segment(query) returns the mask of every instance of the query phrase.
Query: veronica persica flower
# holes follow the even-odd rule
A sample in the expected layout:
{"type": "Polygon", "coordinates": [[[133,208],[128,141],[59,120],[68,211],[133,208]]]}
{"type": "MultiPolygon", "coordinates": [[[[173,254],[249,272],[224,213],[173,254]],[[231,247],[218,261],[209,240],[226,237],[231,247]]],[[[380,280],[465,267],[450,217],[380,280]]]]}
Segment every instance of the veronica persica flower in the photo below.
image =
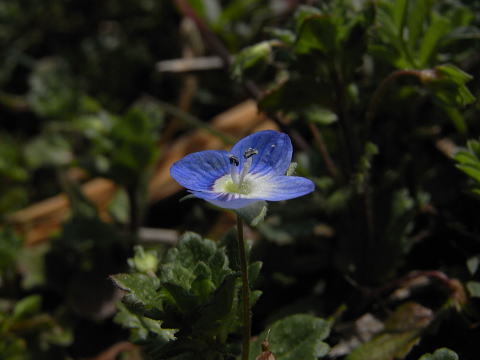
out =
{"type": "Polygon", "coordinates": [[[312,181],[303,177],[291,176],[286,176],[292,157],[292,145],[290,139],[286,134],[270,130],[266,130],[255,133],[244,138],[234,145],[230,152],[219,150],[210,150],[193,153],[186,156],[172,165],[170,172],[171,176],[180,184],[185,187],[195,196],[222,208],[235,209],[240,209],[258,201],[277,201],[295,198],[310,193],[315,189],[312,181]]]}

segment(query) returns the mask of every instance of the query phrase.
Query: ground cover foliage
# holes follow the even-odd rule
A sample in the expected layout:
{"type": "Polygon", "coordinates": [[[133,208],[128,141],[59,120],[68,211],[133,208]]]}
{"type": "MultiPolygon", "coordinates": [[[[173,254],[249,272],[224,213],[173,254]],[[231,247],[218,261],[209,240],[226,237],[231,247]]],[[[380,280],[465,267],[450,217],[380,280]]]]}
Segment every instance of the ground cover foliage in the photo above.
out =
{"type": "Polygon", "coordinates": [[[293,141],[297,174],[315,181],[316,191],[307,197],[269,204],[265,218],[248,227],[253,327],[250,360],[330,359],[363,360],[476,360],[480,315],[480,241],[477,215],[480,204],[480,127],[478,120],[480,8],[476,1],[384,0],[274,1],[270,2],[205,0],[47,1],[0,1],[0,270],[0,359],[108,359],[118,355],[123,359],[239,359],[241,347],[241,284],[234,230],[225,226],[229,217],[198,199],[178,202],[184,191],[154,203],[148,202],[149,182],[166,150],[181,136],[200,127],[229,146],[234,140],[209,128],[208,119],[250,97],[293,141]],[[69,216],[41,242],[32,245],[29,236],[38,224],[17,225],[19,210],[63,191],[71,202],[69,216]],[[159,71],[158,60],[217,56],[225,66],[177,73],[159,71]],[[82,183],[99,176],[117,183],[113,198],[100,210],[81,190],[82,183]],[[176,245],[141,241],[139,229],[146,226],[174,229],[183,233],[176,245]]]}

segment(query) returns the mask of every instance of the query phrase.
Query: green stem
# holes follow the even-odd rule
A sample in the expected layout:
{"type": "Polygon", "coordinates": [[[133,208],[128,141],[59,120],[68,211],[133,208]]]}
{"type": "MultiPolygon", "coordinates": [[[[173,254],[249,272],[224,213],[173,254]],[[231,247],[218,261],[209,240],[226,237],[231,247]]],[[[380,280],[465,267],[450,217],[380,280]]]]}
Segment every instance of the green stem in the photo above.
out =
{"type": "Polygon", "coordinates": [[[242,292],[243,314],[243,335],[242,356],[242,360],[249,360],[249,352],[251,333],[251,324],[250,301],[250,291],[248,273],[248,268],[245,244],[243,230],[243,221],[237,213],[237,232],[238,246],[242,279],[242,292]]]}

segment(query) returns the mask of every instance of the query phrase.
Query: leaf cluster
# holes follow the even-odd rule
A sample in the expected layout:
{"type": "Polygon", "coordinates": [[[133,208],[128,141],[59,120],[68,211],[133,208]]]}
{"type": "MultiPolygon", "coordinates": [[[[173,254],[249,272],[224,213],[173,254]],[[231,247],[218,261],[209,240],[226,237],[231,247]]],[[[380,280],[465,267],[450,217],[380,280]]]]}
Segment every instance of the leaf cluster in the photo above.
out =
{"type": "Polygon", "coordinates": [[[59,324],[56,319],[48,314],[41,311],[42,303],[42,298],[38,295],[31,295],[21,299],[15,303],[4,299],[0,300],[0,350],[1,358],[7,360],[16,360],[47,359],[51,356],[56,356],[55,346],[68,346],[72,341],[72,333],[59,324]]]}
{"type": "MultiPolygon", "coordinates": [[[[202,353],[205,359],[215,359],[234,358],[237,351],[236,342],[240,340],[237,335],[240,325],[241,307],[239,301],[240,280],[234,256],[228,252],[227,248],[193,233],[186,233],[181,238],[177,247],[170,249],[159,263],[157,272],[154,266],[147,267],[138,264],[150,263],[154,253],[137,248],[137,253],[130,263],[132,267],[132,273],[111,276],[116,285],[127,292],[116,318],[117,322],[133,330],[133,339],[145,345],[148,353],[154,358],[175,358],[181,354],[186,358],[196,358],[198,353],[202,353]]],[[[261,264],[257,262],[251,264],[249,268],[251,279],[254,282],[259,272],[261,264]]],[[[253,303],[260,293],[255,291],[251,293],[253,303]]]]}

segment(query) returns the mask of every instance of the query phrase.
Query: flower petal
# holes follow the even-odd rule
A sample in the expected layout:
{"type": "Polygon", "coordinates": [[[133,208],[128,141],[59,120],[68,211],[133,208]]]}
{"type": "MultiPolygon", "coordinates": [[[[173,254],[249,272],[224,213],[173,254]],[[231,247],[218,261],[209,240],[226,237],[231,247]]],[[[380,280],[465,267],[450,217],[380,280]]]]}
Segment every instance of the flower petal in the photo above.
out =
{"type": "Polygon", "coordinates": [[[261,175],[285,175],[292,158],[292,144],[288,135],[271,130],[257,132],[242,139],[232,147],[231,153],[237,157],[240,162],[239,169],[243,168],[244,158],[244,153],[250,148],[256,149],[259,154],[253,155],[252,162],[249,173],[261,175]]]}
{"type": "Polygon", "coordinates": [[[237,209],[242,208],[255,202],[261,201],[261,199],[257,199],[245,198],[242,194],[224,193],[205,192],[199,191],[191,191],[191,193],[197,197],[205,200],[219,207],[229,209],[237,209]]]}
{"type": "Polygon", "coordinates": [[[173,164],[170,169],[171,176],[181,185],[191,190],[202,191],[209,191],[217,179],[229,172],[229,162],[227,151],[208,150],[190,154],[173,164]]]}
{"type": "Polygon", "coordinates": [[[248,195],[251,198],[261,199],[271,201],[277,201],[290,199],[302,196],[310,193],[314,191],[315,186],[313,182],[307,178],[294,176],[253,177],[251,177],[252,185],[252,192],[248,195]]]}
{"type": "Polygon", "coordinates": [[[290,199],[305,195],[314,191],[314,183],[310,180],[302,177],[288,176],[254,176],[250,174],[247,179],[251,187],[251,192],[247,194],[230,193],[213,191],[191,191],[194,195],[222,208],[235,209],[242,208],[255,202],[263,200],[274,201],[278,201],[290,199]]]}

